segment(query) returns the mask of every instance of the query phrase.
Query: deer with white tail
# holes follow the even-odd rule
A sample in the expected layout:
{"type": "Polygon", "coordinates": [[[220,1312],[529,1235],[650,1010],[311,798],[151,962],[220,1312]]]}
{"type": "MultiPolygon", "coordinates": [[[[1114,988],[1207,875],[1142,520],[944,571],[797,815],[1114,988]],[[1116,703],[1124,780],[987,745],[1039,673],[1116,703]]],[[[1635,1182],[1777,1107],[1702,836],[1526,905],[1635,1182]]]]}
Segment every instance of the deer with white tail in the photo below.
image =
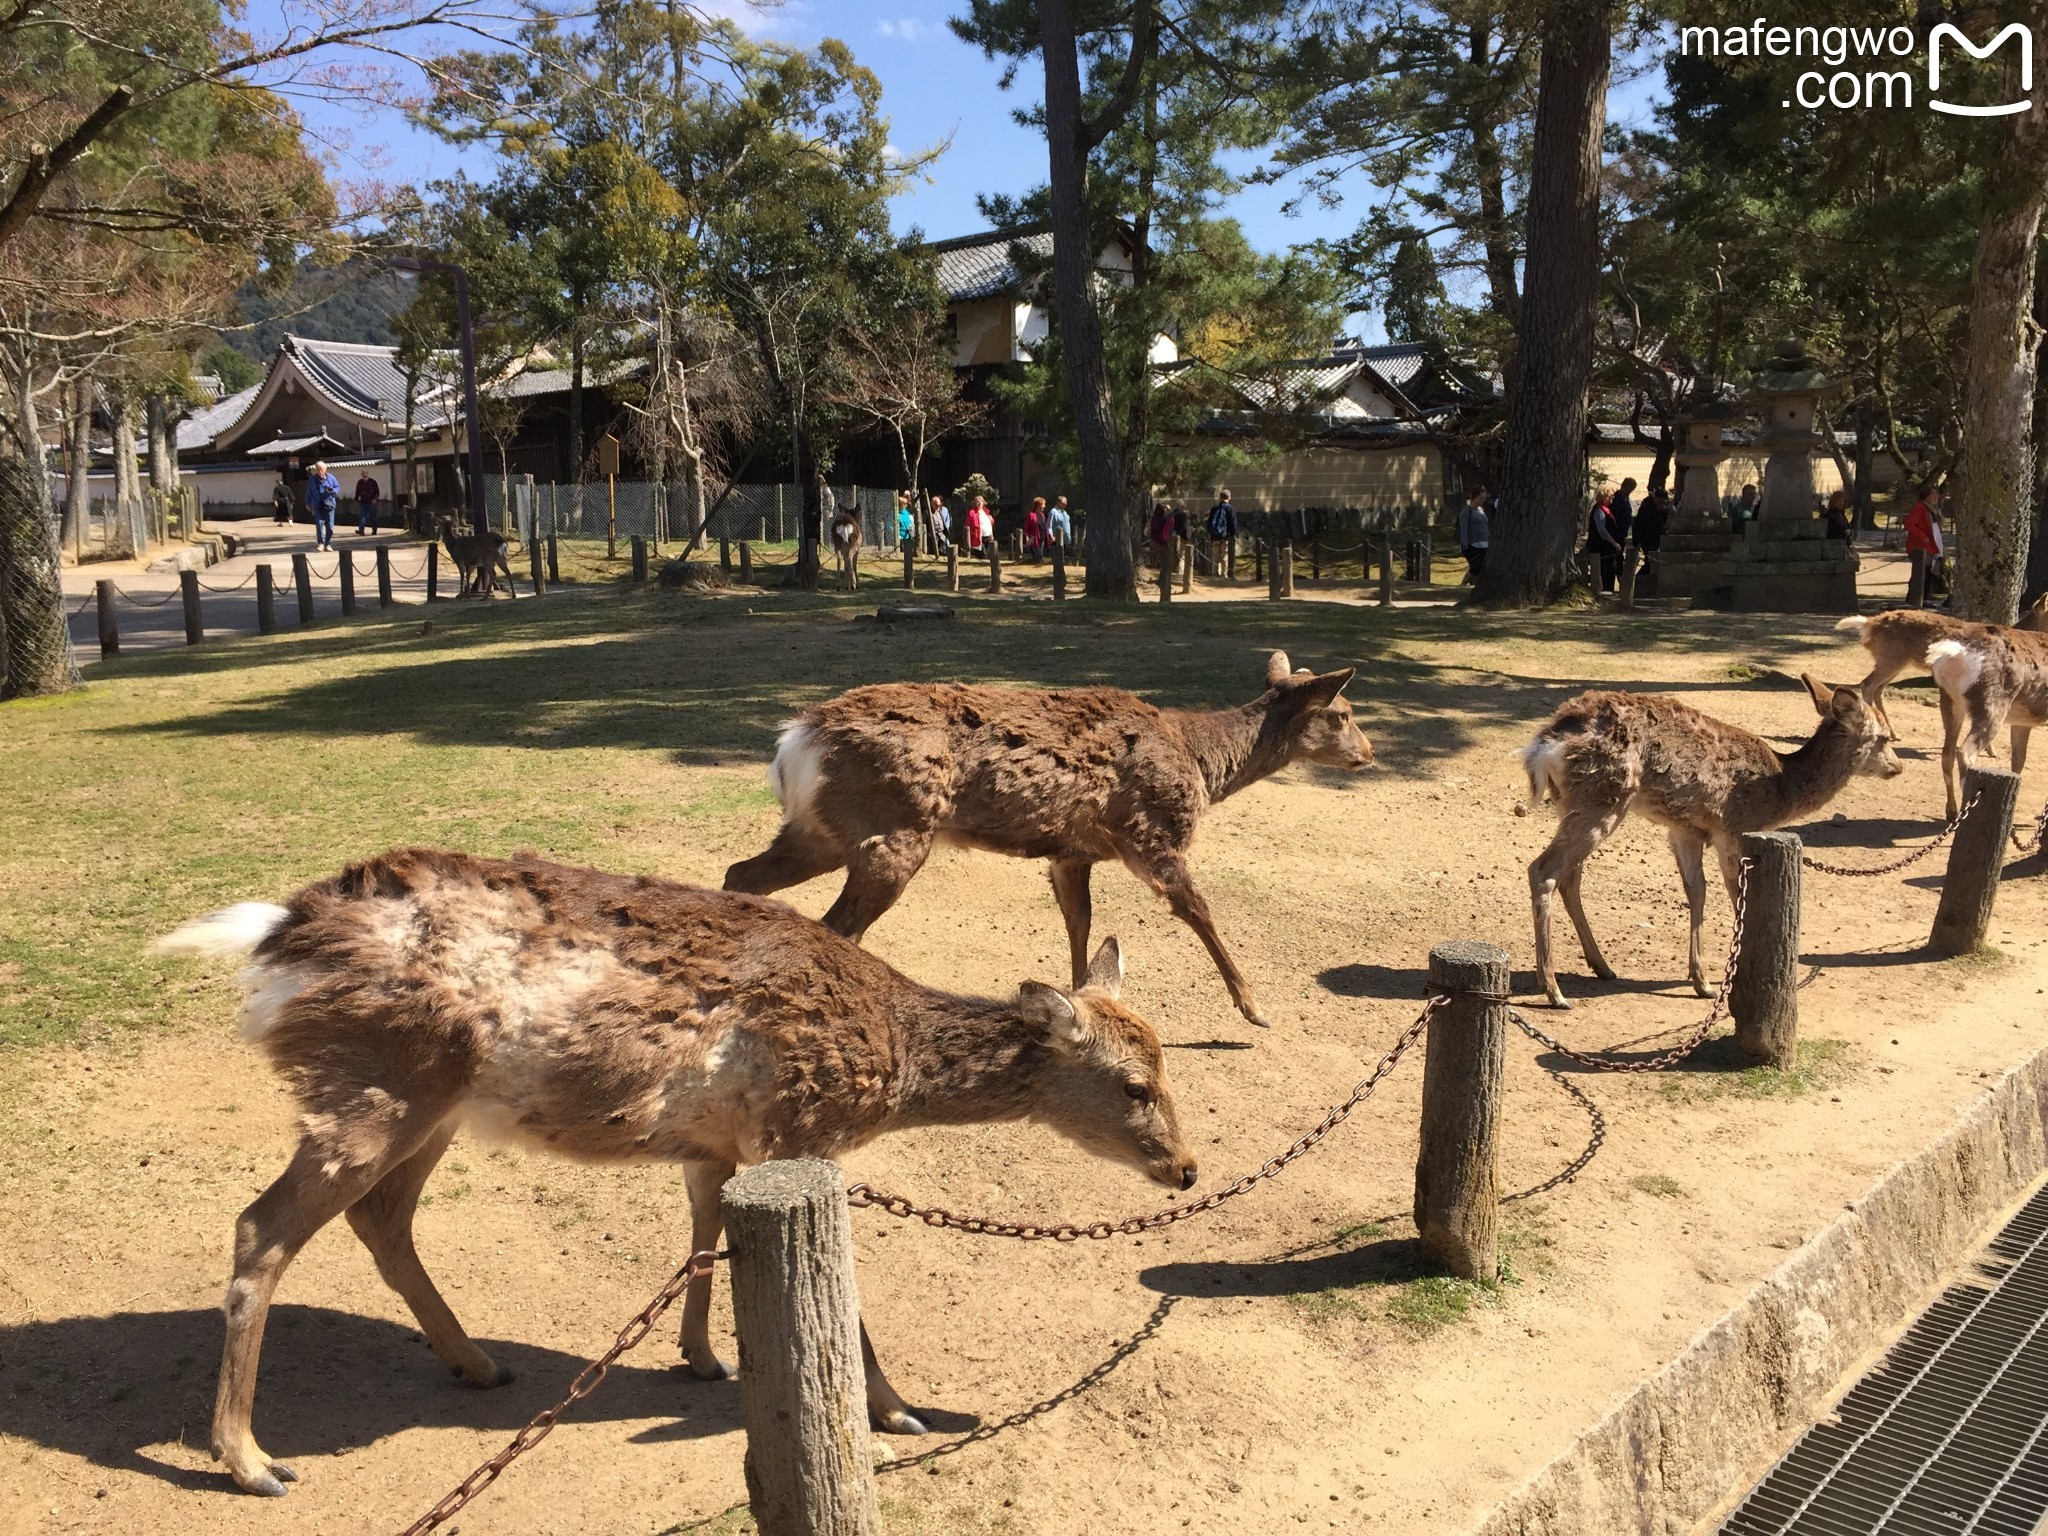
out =
{"type": "MultiPolygon", "coordinates": [[[[284,1077],[300,1107],[298,1148],[283,1173],[239,1217],[211,1445],[242,1489],[277,1496],[295,1476],[260,1447],[251,1427],[257,1367],[268,1308],[284,1270],[314,1233],[343,1213],[446,1366],[480,1387],[508,1379],[463,1330],[420,1263],[411,1226],[422,1188],[460,1126],[588,1161],[681,1161],[690,1198],[693,1252],[715,1248],[722,1225],[719,1191],[741,1162],[842,1155],[887,1132],[923,1126],[1033,1120],[1172,1189],[1192,1188],[1197,1171],[1164,1081],[1162,1049],[1152,1026],[1117,1002],[1123,964],[1115,939],[1106,940],[1072,991],[1028,981],[1006,1002],[954,996],[917,985],[856,945],[775,901],[541,862],[409,848],[368,860],[301,891],[285,905],[246,904],[187,925],[158,943],[166,951],[252,954],[243,1029],[284,1077]]],[[[695,1276],[684,1298],[682,1350],[698,1377],[728,1375],[709,1339],[710,1276],[695,1276]]],[[[870,1414],[881,1429],[920,1434],[924,1427],[889,1384],[863,1331],[870,1414]]]]}
{"type": "Polygon", "coordinates": [[[2031,730],[2048,722],[2048,635],[2004,626],[1971,624],[1929,646],[1928,664],[1939,689],[1944,728],[1943,775],[1950,819],[1960,813],[1964,769],[1992,752],[1997,730],[2009,726],[2011,772],[2021,774],[2026,761],[2031,730]]]}
{"type": "Polygon", "coordinates": [[[1269,656],[1264,693],[1243,707],[1206,712],[1159,709],[1122,690],[1102,687],[1044,690],[951,684],[888,684],[859,688],[804,710],[783,732],[770,772],[784,820],[769,849],[728,869],[725,889],[766,894],[845,868],[845,884],[823,921],[856,941],[897,901],[939,840],[1012,856],[1046,859],[1068,937],[1074,982],[1085,976],[1092,911],[1090,880],[1095,863],[1118,859],[1194,930],[1212,957],[1238,1010],[1255,1024],[1266,1024],[1248,983],[1227,951],[1186,863],[1199,821],[1209,806],[1298,760],[1357,771],[1373,760],[1343,695],[1353,668],[1319,675],[1293,671],[1284,652],[1269,656]]]}
{"type": "Polygon", "coordinates": [[[1584,864],[1634,808],[1666,829],[1689,905],[1688,979],[1699,996],[1710,996],[1700,950],[1706,897],[1704,851],[1713,846],[1731,899],[1739,886],[1740,834],[1780,827],[1824,807],[1856,774],[1891,778],[1904,771],[1884,722],[1856,690],[1801,677],[1822,720],[1812,737],[1795,751],[1783,754],[1752,732],[1721,722],[1669,696],[1590,690],[1563,705],[1520,754],[1536,804],[1547,794],[1555,803],[1560,824],[1550,843],[1529,866],[1538,977],[1552,1005],[1569,1008],[1556,977],[1551,954],[1551,898],[1561,895],[1588,964],[1597,977],[1611,981],[1616,975],[1602,956],[1584,910],[1581,887],[1584,864]]]}

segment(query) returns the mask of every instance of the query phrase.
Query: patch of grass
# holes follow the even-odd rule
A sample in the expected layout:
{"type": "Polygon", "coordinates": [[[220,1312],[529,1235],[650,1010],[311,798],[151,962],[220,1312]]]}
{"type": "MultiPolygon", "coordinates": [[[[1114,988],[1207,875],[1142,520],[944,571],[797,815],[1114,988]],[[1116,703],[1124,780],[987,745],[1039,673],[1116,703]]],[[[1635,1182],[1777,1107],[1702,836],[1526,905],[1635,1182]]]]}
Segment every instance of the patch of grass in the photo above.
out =
{"type": "Polygon", "coordinates": [[[1666,1098],[1681,1102],[1703,1102],[1725,1097],[1759,1100],[1796,1098],[1835,1086],[1852,1077],[1858,1067],[1849,1042],[1833,1039],[1800,1040],[1794,1065],[1786,1071],[1763,1065],[1720,1073],[1661,1073],[1660,1090],[1666,1098]]]}
{"type": "Polygon", "coordinates": [[[1984,945],[1969,953],[1951,958],[1948,964],[1966,970],[1995,971],[2009,966],[2013,959],[1995,946],[1984,945]]]}
{"type": "Polygon", "coordinates": [[[1362,1239],[1375,1239],[1384,1235],[1386,1230],[1385,1225],[1375,1220],[1337,1227],[1330,1235],[1328,1241],[1338,1243],[1362,1239]]]}
{"type": "Polygon", "coordinates": [[[1497,1307],[1503,1287],[1514,1282],[1505,1265],[1501,1281],[1478,1282],[1437,1275],[1422,1276],[1399,1289],[1386,1306],[1388,1320],[1423,1338],[1465,1318],[1474,1307],[1497,1307]]]}
{"type": "Polygon", "coordinates": [[[1682,1186],[1675,1180],[1666,1175],[1651,1173],[1639,1173],[1629,1177],[1628,1184],[1639,1192],[1659,1198],[1676,1198],[1685,1194],[1682,1186]]]}
{"type": "Polygon", "coordinates": [[[1765,675],[1766,670],[1746,663],[1738,663],[1726,667],[1726,675],[1729,679],[1737,681],[1751,681],[1759,679],[1765,675]]]}

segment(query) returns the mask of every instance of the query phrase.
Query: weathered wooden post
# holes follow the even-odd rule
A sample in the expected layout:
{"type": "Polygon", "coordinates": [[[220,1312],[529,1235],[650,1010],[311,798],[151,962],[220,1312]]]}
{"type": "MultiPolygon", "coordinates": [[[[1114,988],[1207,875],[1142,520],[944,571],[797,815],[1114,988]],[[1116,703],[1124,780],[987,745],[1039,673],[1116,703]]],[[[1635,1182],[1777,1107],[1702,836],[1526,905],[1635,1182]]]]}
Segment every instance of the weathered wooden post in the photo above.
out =
{"type": "Polygon", "coordinates": [[[1290,539],[1276,545],[1274,564],[1277,597],[1287,599],[1295,596],[1294,557],[1294,547],[1290,539]]]}
{"type": "Polygon", "coordinates": [[[194,645],[200,644],[204,637],[198,576],[195,570],[183,570],[179,574],[186,644],[194,645]]]}
{"type": "Polygon", "coordinates": [[[440,601],[439,584],[439,562],[440,546],[438,540],[428,544],[426,550],[425,578],[426,584],[426,601],[430,603],[440,601]]]}
{"type": "Polygon", "coordinates": [[[1066,557],[1063,543],[1055,538],[1051,547],[1053,595],[1056,601],[1065,601],[1067,594],[1066,557]]]}
{"type": "Polygon", "coordinates": [[[948,590],[957,593],[960,589],[960,580],[958,564],[958,546],[949,541],[945,554],[946,579],[948,590]]]}
{"type": "Polygon", "coordinates": [[[1377,601],[1379,606],[1391,606],[1394,600],[1393,545],[1391,529],[1384,526],[1379,530],[1379,575],[1377,601]]]}
{"type": "Polygon", "coordinates": [[[989,565],[988,589],[992,594],[1002,591],[1002,577],[1000,549],[997,541],[992,538],[987,541],[989,565]]]}
{"type": "Polygon", "coordinates": [[[733,571],[732,547],[730,538],[722,534],[719,541],[719,558],[721,570],[729,574],[733,571]]]}
{"type": "Polygon", "coordinates": [[[1310,544],[1310,571],[1311,579],[1320,580],[1322,576],[1322,542],[1320,533],[1311,537],[1310,544]]]}
{"type": "Polygon", "coordinates": [[[542,540],[536,529],[529,537],[527,548],[530,579],[534,596],[544,595],[546,590],[546,572],[542,540]]]}
{"type": "Polygon", "coordinates": [[[1191,539],[1180,539],[1176,541],[1179,554],[1178,564],[1179,580],[1179,591],[1183,594],[1190,593],[1192,584],[1193,544],[1191,539]]]}
{"type": "Polygon", "coordinates": [[[1619,605],[1623,611],[1634,611],[1636,584],[1640,561],[1640,553],[1634,541],[1630,540],[1625,543],[1619,582],[1619,605]]]}
{"type": "Polygon", "coordinates": [[[115,584],[110,580],[102,579],[95,582],[98,636],[102,658],[117,656],[119,652],[119,642],[115,584]]]}
{"type": "Polygon", "coordinates": [[[768,1161],[748,1169],[727,1183],[720,1198],[732,1252],[730,1264],[743,1422],[747,1437],[744,1470],[752,1516],[762,1536],[879,1536],[850,1225],[840,1170],[827,1160],[768,1161]]]}
{"type": "Polygon", "coordinates": [[[915,566],[916,542],[914,538],[908,538],[902,541],[903,573],[905,590],[915,590],[915,566]]]}
{"type": "Polygon", "coordinates": [[[1427,970],[1431,992],[1445,995],[1428,1026],[1413,1214],[1425,1256],[1463,1279],[1490,1281],[1498,1279],[1498,1126],[1504,1079],[1508,1010],[1509,964],[1506,952],[1489,942],[1453,941],[1433,947],[1427,970]]]}
{"type": "Polygon", "coordinates": [[[632,579],[636,584],[644,584],[648,579],[648,558],[647,541],[644,536],[636,534],[631,536],[630,544],[632,579]]]}
{"type": "Polygon", "coordinates": [[[546,563],[548,580],[551,585],[559,585],[561,580],[559,573],[558,544],[558,535],[551,531],[546,537],[546,563]]]}
{"type": "Polygon", "coordinates": [[[356,610],[356,599],[354,581],[355,573],[350,552],[346,549],[336,549],[340,587],[341,609],[344,616],[352,616],[356,610]]]}
{"type": "Polygon", "coordinates": [[[1267,580],[1266,565],[1266,539],[1261,538],[1254,540],[1254,581],[1263,581],[1267,580]]]}
{"type": "Polygon", "coordinates": [[[314,620],[314,609],[309,556],[301,551],[291,556],[297,597],[298,621],[301,627],[310,625],[314,620]]]}
{"type": "Polygon", "coordinates": [[[380,542],[374,549],[379,608],[388,608],[394,605],[389,546],[380,542]]]}
{"type": "Polygon", "coordinates": [[[742,584],[751,584],[754,580],[752,551],[750,542],[743,540],[738,545],[739,552],[738,565],[739,579],[742,584]]]}
{"type": "Polygon", "coordinates": [[[1963,802],[1967,807],[1974,796],[1977,802],[1955,834],[1930,939],[1930,949],[1937,955],[1953,957],[1973,953],[1984,944],[2001,878],[2003,857],[2016,809],[2019,781],[2017,774],[1994,768],[1971,768],[1965,773],[1963,802]]]}
{"type": "Polygon", "coordinates": [[[268,563],[256,566],[255,583],[258,628],[261,635],[273,635],[276,631],[273,570],[268,563]]]}
{"type": "Polygon", "coordinates": [[[1170,603],[1172,599],[1174,552],[1172,539],[1169,535],[1169,542],[1160,548],[1158,555],[1157,581],[1159,601],[1163,604],[1170,603]]]}
{"type": "Polygon", "coordinates": [[[1785,1071],[1795,1063],[1797,1043],[1797,974],[1801,896],[1802,843],[1795,833],[1776,831],[1741,835],[1741,856],[1751,864],[1747,877],[1741,940],[1728,1006],[1735,1023],[1737,1049],[1752,1059],[1785,1071]]]}

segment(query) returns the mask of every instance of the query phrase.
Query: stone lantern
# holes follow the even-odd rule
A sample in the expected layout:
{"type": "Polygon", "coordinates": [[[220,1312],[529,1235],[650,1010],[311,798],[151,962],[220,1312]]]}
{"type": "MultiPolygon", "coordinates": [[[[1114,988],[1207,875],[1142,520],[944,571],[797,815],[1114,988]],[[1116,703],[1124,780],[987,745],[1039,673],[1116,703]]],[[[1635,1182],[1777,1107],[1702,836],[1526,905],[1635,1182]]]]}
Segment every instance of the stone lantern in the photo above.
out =
{"type": "Polygon", "coordinates": [[[1757,375],[1750,395],[1764,410],[1767,424],[1758,445],[1767,453],[1758,517],[1745,525],[1722,567],[1721,581],[1736,612],[1856,612],[1855,560],[1845,543],[1825,538],[1825,526],[1816,513],[1813,456],[1824,440],[1814,429],[1818,404],[1843,388],[1814,365],[1798,337],[1786,337],[1768,369],[1757,375]]]}
{"type": "Polygon", "coordinates": [[[1706,397],[1691,405],[1679,425],[1679,444],[1675,459],[1683,473],[1677,505],[1664,537],[1658,560],[1658,595],[1702,600],[1723,584],[1722,567],[1729,553],[1731,530],[1721,502],[1718,466],[1727,456],[1723,443],[1723,428],[1738,414],[1733,404],[1718,397],[1706,397]]]}

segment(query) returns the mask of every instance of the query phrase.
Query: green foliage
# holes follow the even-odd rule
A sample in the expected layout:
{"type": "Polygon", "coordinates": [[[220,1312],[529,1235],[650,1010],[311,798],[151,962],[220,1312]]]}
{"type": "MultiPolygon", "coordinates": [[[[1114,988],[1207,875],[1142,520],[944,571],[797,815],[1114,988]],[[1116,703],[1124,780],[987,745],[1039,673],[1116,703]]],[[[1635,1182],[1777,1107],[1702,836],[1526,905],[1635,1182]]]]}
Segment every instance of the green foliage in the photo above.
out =
{"type": "Polygon", "coordinates": [[[984,475],[977,471],[970,475],[965,483],[952,491],[953,507],[957,509],[968,507],[976,496],[983,498],[989,506],[994,507],[999,499],[996,488],[984,475]]]}
{"type": "Polygon", "coordinates": [[[412,286],[402,277],[359,257],[331,268],[317,268],[309,263],[296,265],[282,289],[270,282],[247,282],[237,292],[234,300],[249,328],[224,332],[222,346],[261,366],[266,364],[287,333],[330,341],[388,344],[392,341],[391,319],[412,300],[412,286]]]}
{"type": "Polygon", "coordinates": [[[212,374],[221,380],[224,393],[231,394],[256,384],[263,375],[263,368],[249,357],[225,342],[209,348],[201,355],[202,371],[212,374]]]}

